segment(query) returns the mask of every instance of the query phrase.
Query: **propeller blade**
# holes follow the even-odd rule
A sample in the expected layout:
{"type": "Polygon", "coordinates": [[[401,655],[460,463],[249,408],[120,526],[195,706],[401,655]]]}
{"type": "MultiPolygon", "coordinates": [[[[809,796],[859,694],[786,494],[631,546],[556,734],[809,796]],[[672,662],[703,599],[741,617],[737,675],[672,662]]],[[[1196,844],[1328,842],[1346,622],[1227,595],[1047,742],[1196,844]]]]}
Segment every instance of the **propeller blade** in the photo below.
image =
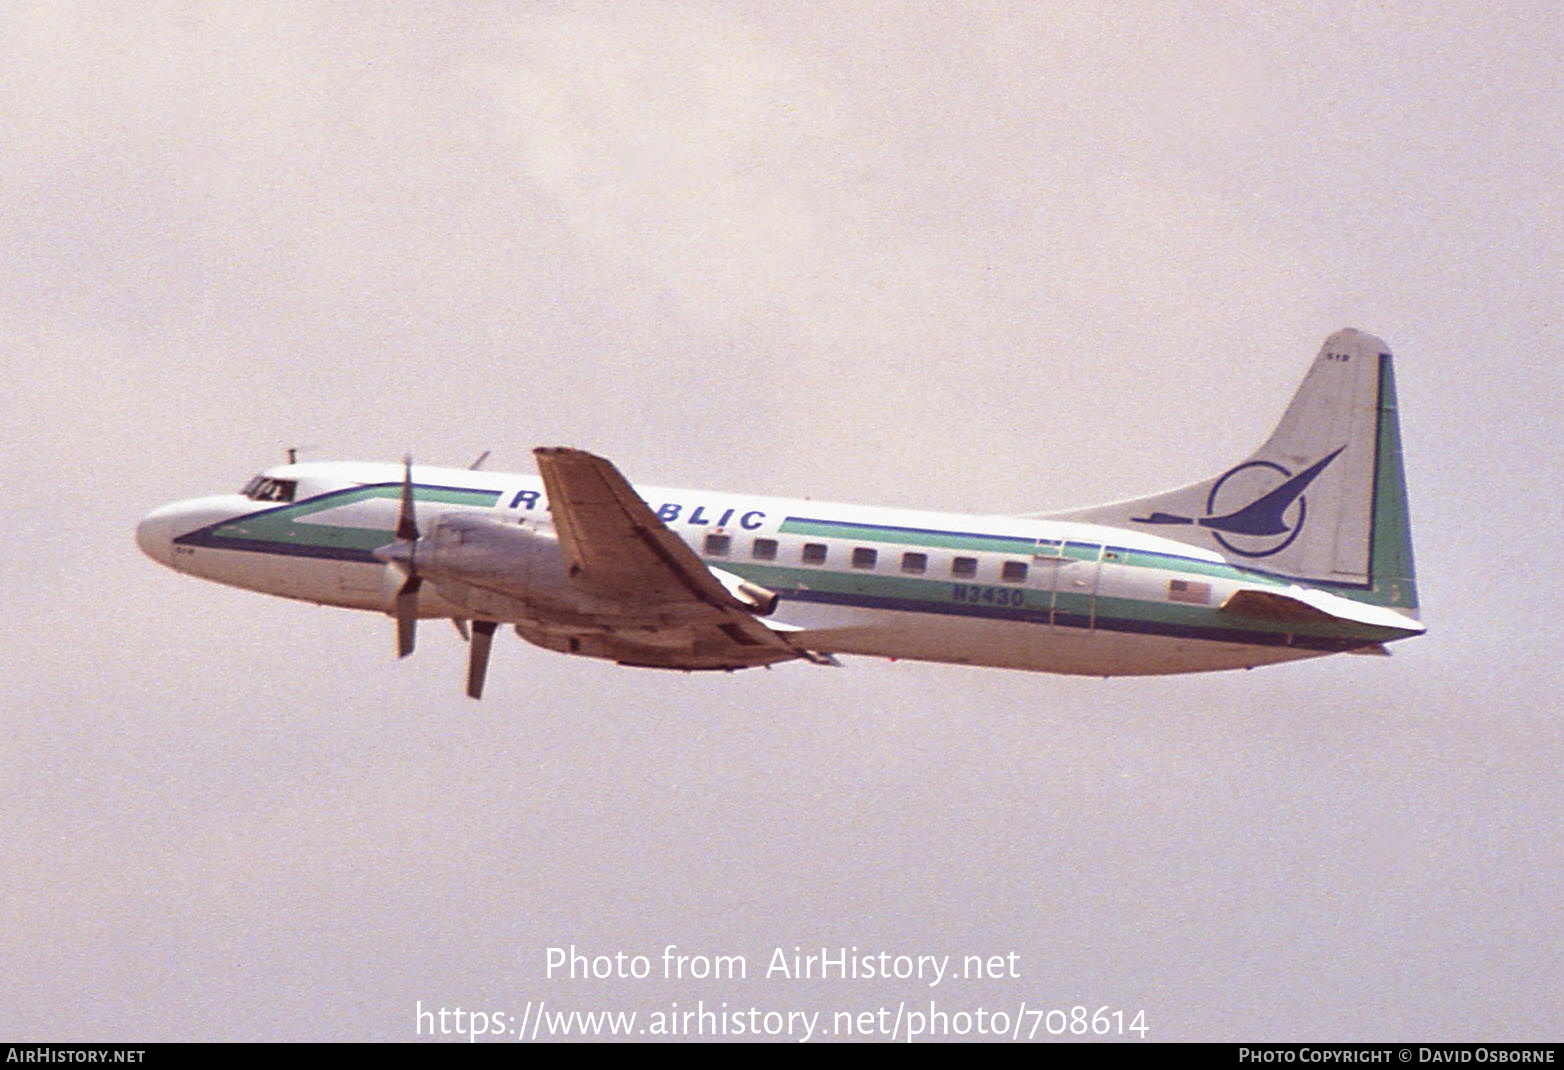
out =
{"type": "Polygon", "coordinates": [[[398,540],[417,541],[420,536],[416,521],[411,474],[412,459],[410,454],[404,456],[404,477],[396,536],[398,540]]]}
{"type": "Polygon", "coordinates": [[[416,640],[417,597],[423,581],[416,571],[416,551],[420,536],[416,521],[411,473],[412,458],[408,453],[404,458],[404,471],[398,520],[395,534],[396,542],[373,550],[376,558],[403,572],[406,578],[394,599],[393,613],[396,622],[397,657],[405,658],[414,652],[416,640]]]}
{"type": "Polygon", "coordinates": [[[472,636],[470,654],[467,693],[473,699],[480,699],[482,695],[493,638],[498,625],[491,621],[473,620],[472,625],[472,636]]]}
{"type": "Polygon", "coordinates": [[[395,613],[397,628],[397,649],[399,658],[404,658],[413,653],[415,646],[417,595],[423,581],[417,575],[410,575],[395,597],[395,613]]]}

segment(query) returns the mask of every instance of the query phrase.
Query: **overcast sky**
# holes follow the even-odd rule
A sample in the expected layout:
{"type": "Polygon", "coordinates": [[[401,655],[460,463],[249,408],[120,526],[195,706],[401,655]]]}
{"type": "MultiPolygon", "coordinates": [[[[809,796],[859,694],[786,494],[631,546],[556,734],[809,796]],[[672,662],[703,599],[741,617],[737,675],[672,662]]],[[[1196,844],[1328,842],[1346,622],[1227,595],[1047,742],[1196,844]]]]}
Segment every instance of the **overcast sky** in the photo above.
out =
{"type": "Polygon", "coordinates": [[[1560,603],[1560,280],[1564,278],[1564,26],[1552,4],[843,4],[7,4],[0,36],[0,316],[6,456],[4,742],[0,749],[0,1039],[412,1039],[415,1006],[640,1010],[718,1003],[780,1011],[920,1006],[1144,1009],[1151,1040],[1559,1038],[1564,917],[1560,603]],[[1386,659],[1339,658],[1223,675],[1106,681],[876,660],[689,677],[568,658],[502,638],[482,704],[464,699],[461,639],[429,624],[414,659],[395,661],[390,620],[231,590],[168,572],[136,551],[136,519],[164,501],[235,489],[294,445],[312,459],[418,459],[525,471],[536,444],[589,447],[643,482],[993,513],[1065,508],[1173,487],[1223,470],[1264,439],[1326,334],[1349,324],[1383,336],[1396,352],[1417,561],[1429,632],[1386,659]],[[922,955],[1016,954],[1019,979],[784,982],[760,977],[775,947],[922,955]],[[666,945],[747,958],[747,982],[566,981],[546,976],[547,947],[655,955],[666,945]]]}

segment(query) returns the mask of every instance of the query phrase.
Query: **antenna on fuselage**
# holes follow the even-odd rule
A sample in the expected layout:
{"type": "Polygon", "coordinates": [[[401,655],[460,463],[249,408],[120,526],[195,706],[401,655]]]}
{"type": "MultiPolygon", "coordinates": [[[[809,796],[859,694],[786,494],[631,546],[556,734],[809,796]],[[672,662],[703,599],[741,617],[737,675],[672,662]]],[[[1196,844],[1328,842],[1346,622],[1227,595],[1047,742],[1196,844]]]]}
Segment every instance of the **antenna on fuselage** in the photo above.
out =
{"type": "Polygon", "coordinates": [[[469,470],[479,470],[489,457],[491,452],[490,450],[485,450],[468,466],[469,470]]]}
{"type": "Polygon", "coordinates": [[[292,465],[297,463],[297,455],[299,451],[299,447],[288,447],[285,451],[288,465],[292,465]]]}

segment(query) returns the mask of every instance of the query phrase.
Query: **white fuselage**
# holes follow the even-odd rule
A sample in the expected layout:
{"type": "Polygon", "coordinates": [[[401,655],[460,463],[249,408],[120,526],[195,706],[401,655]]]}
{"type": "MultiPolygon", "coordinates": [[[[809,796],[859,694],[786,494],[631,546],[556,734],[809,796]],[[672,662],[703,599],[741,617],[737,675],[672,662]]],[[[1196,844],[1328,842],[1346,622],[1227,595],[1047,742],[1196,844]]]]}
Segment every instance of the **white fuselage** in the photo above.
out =
{"type": "MultiPolygon", "coordinates": [[[[1390,610],[1356,606],[1354,620],[1277,621],[1236,616],[1222,608],[1234,591],[1259,588],[1299,592],[1288,579],[1237,566],[1215,553],[1146,533],[1091,524],[914,511],[655,487],[636,488],[653,512],[707,564],[778,593],[777,609],[766,620],[798,634],[815,651],[1096,675],[1175,673],[1251,666],[1367,647],[1420,632],[1422,626],[1390,610]]],[[[402,469],[383,464],[313,463],[271,468],[244,493],[174,503],[144,518],[137,539],[146,554],[178,571],[246,589],[345,608],[389,612],[402,576],[372,555],[376,547],[393,541],[402,469]]],[[[421,519],[452,510],[473,511],[495,521],[548,531],[552,523],[539,477],[419,466],[411,473],[421,519]]],[[[471,614],[428,583],[417,595],[418,616],[462,618],[471,614]]],[[[581,629],[587,624],[518,617],[501,621],[533,628],[581,629]]],[[[1323,606],[1345,601],[1330,592],[1308,591],[1323,606]]]]}

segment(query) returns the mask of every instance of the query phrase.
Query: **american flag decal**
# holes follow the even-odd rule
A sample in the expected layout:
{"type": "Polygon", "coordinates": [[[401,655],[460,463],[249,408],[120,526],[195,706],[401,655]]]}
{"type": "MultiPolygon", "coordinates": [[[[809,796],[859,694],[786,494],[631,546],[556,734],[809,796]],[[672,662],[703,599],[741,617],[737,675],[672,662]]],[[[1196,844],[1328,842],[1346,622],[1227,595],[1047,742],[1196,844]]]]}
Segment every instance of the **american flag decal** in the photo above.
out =
{"type": "Polygon", "coordinates": [[[1169,601],[1204,605],[1210,602],[1211,587],[1209,583],[1179,579],[1170,579],[1168,583],[1167,597],[1169,601]]]}

